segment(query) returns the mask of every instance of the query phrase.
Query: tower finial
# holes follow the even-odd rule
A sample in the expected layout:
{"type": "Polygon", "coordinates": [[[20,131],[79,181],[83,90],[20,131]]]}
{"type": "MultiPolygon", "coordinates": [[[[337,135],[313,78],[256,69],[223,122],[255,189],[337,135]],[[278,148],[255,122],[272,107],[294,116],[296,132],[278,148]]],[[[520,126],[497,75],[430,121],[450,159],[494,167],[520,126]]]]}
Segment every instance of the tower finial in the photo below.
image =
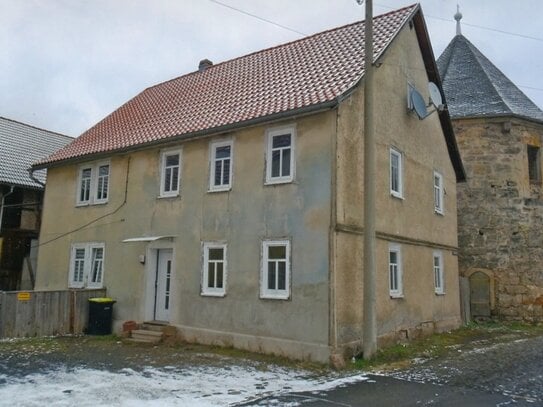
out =
{"type": "Polygon", "coordinates": [[[454,18],[456,21],[456,35],[460,35],[462,34],[461,30],[461,26],[460,21],[462,18],[463,17],[459,10],[459,6],[457,3],[457,11],[455,15],[454,14],[454,18]]]}

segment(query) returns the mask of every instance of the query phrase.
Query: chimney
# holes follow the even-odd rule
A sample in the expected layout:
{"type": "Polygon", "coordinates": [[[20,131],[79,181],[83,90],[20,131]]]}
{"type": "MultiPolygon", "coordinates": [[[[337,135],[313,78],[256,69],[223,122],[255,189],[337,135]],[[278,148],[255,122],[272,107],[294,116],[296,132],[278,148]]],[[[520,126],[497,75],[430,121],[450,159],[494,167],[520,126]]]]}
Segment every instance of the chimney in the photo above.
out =
{"type": "Polygon", "coordinates": [[[204,59],[200,61],[198,68],[199,72],[202,72],[213,65],[213,62],[208,59],[204,59]]]}

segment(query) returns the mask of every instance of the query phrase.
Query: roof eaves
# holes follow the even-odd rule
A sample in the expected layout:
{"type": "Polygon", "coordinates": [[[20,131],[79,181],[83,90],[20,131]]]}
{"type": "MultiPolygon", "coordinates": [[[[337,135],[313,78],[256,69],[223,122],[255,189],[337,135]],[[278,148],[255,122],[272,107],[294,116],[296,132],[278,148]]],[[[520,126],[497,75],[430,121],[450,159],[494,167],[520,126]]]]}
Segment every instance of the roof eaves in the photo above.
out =
{"type": "Polygon", "coordinates": [[[35,183],[32,183],[32,180],[27,183],[11,182],[4,180],[0,180],[0,185],[8,186],[12,186],[21,188],[37,190],[42,190],[45,188],[44,187],[35,183]]]}
{"type": "Polygon", "coordinates": [[[539,125],[543,125],[543,120],[539,120],[529,116],[521,115],[513,113],[497,113],[495,114],[487,114],[455,116],[454,115],[453,120],[474,119],[480,119],[503,118],[513,118],[523,120],[539,125]]]}
{"type": "MultiPolygon", "coordinates": [[[[423,17],[422,10],[419,5],[416,13],[413,17],[413,21],[415,28],[425,67],[430,81],[434,82],[438,86],[443,97],[443,103],[446,105],[442,84],[437,66],[433,53],[427,28],[423,17]]],[[[445,138],[448,151],[456,176],[457,182],[466,182],[466,174],[456,140],[452,123],[448,110],[446,109],[437,112],[445,138]]]]}
{"type": "Polygon", "coordinates": [[[222,126],[174,136],[145,143],[130,146],[122,148],[77,156],[62,160],[50,162],[39,162],[32,165],[31,170],[34,171],[42,169],[57,167],[84,161],[91,161],[107,157],[113,154],[119,154],[141,150],[157,146],[170,144],[175,142],[184,141],[204,136],[211,136],[224,133],[242,128],[249,127],[269,122],[317,113],[317,112],[334,108],[352,93],[357,84],[350,88],[339,96],[329,101],[304,107],[257,118],[241,122],[233,123],[222,126]]]}

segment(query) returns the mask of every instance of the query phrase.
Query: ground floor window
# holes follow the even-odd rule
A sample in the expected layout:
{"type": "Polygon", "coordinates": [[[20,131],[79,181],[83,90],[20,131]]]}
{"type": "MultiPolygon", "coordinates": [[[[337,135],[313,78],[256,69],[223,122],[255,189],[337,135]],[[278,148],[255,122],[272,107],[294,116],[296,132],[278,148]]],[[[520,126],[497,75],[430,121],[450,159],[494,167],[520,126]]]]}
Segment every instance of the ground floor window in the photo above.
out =
{"type": "Polygon", "coordinates": [[[224,296],[226,292],[226,285],[227,263],[226,257],[227,245],[223,243],[204,242],[203,245],[203,256],[202,279],[202,286],[201,295],[224,296]]]}
{"type": "Polygon", "coordinates": [[[261,298],[282,299],[288,299],[290,295],[290,240],[267,240],[262,242],[261,286],[261,298]]]}
{"type": "Polygon", "coordinates": [[[94,243],[77,243],[72,245],[71,250],[69,285],[70,288],[103,288],[104,263],[104,255],[105,245],[102,243],[94,243]]]}
{"type": "Polygon", "coordinates": [[[390,296],[394,298],[398,298],[403,296],[402,277],[401,246],[396,244],[391,244],[389,247],[389,288],[390,296]]]}
{"type": "Polygon", "coordinates": [[[444,294],[444,290],[443,261],[443,257],[441,251],[435,251],[433,254],[433,262],[434,280],[435,294],[444,294]]]}

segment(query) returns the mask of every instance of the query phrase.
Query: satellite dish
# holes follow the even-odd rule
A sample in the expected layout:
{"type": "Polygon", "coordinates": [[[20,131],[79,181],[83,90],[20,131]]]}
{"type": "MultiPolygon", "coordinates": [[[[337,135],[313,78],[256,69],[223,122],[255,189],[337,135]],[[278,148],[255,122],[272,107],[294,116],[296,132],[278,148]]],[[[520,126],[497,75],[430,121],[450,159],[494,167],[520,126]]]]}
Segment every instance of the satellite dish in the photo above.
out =
{"type": "Polygon", "coordinates": [[[415,88],[411,88],[410,96],[411,102],[411,104],[417,115],[421,120],[425,118],[428,114],[425,100],[422,96],[415,88]]]}
{"type": "Polygon", "coordinates": [[[435,83],[429,81],[428,85],[428,89],[431,103],[440,111],[443,110],[443,103],[441,94],[439,89],[435,83]]]}

